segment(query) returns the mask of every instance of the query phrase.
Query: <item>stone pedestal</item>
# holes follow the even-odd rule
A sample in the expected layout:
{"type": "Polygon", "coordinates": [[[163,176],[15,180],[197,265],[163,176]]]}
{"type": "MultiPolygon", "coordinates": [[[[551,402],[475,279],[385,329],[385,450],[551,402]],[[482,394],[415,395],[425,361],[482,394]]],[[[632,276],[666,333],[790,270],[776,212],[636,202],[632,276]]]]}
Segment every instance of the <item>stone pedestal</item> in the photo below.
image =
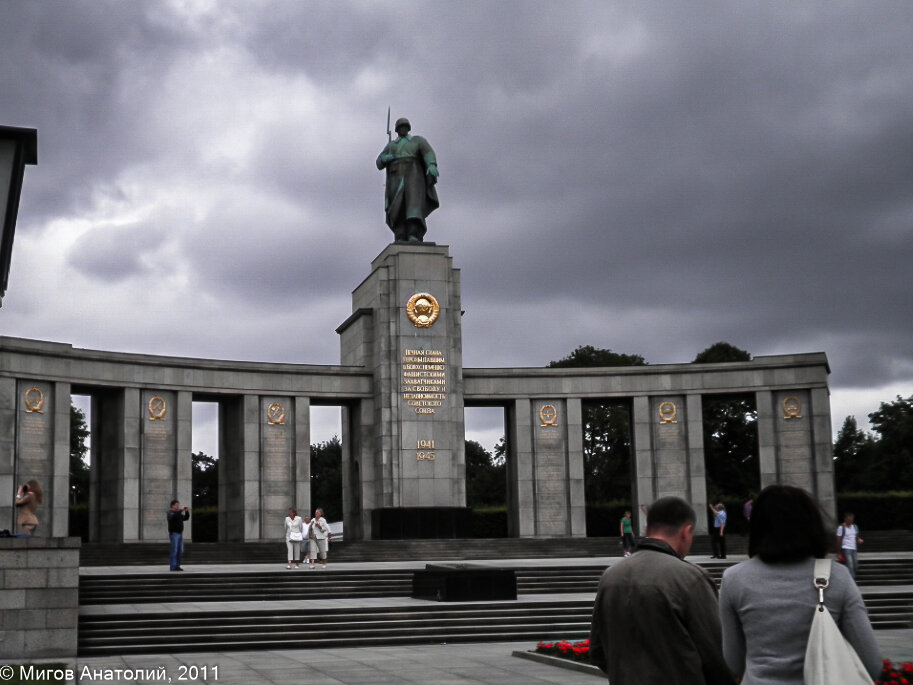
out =
{"type": "Polygon", "coordinates": [[[437,601],[482,601],[517,600],[517,584],[515,570],[490,567],[474,564],[426,564],[426,570],[414,571],[412,597],[437,601]]]}
{"type": "Polygon", "coordinates": [[[0,538],[0,663],[13,660],[22,662],[40,658],[71,658],[76,656],[79,601],[79,556],[80,542],[78,538],[0,538]]]}
{"type": "MultiPolygon", "coordinates": [[[[447,247],[430,244],[391,244],[373,261],[371,275],[353,292],[353,314],[337,331],[341,337],[341,363],[366,367],[373,374],[374,386],[371,417],[359,416],[357,421],[347,421],[344,430],[345,441],[358,446],[348,476],[359,480],[343,485],[346,493],[360,501],[360,525],[369,530],[378,521],[390,519],[372,514],[376,509],[451,508],[465,506],[465,463],[460,294],[459,271],[453,268],[447,247]]],[[[365,537],[390,537],[391,531],[363,531],[365,537]]]]}

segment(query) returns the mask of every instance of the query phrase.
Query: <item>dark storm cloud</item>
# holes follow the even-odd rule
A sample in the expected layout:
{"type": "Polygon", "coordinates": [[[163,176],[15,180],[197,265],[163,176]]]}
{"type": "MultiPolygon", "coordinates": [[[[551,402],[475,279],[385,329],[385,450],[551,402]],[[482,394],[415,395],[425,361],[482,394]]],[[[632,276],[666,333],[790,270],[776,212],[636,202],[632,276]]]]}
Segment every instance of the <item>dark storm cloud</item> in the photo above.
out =
{"type": "MultiPolygon", "coordinates": [[[[138,349],[160,331],[173,354],[332,363],[337,344],[333,329],[345,318],[351,292],[391,237],[383,222],[383,177],[373,163],[385,141],[385,115],[407,116],[439,153],[441,209],[429,218],[429,239],[450,246],[455,266],[462,270],[464,361],[469,366],[541,365],[585,343],[643,355],[653,363],[689,361],[711,343],[725,339],[756,354],[827,351],[834,390],[913,383],[913,294],[908,276],[913,240],[913,6],[897,3],[477,2],[334,3],[230,2],[8,2],[0,5],[0,123],[39,128],[40,166],[28,171],[19,223],[22,234],[67,235],[58,223],[79,219],[78,236],[59,263],[87,282],[108,286],[97,307],[107,314],[112,283],[142,291],[145,278],[172,284],[174,301],[148,313],[139,330],[107,321],[98,340],[57,313],[62,327],[51,336],[99,348],[138,349]]],[[[28,336],[35,317],[18,312],[10,292],[2,310],[16,335],[28,336]]],[[[36,269],[56,247],[36,241],[19,244],[50,252],[13,257],[36,269]]]]}

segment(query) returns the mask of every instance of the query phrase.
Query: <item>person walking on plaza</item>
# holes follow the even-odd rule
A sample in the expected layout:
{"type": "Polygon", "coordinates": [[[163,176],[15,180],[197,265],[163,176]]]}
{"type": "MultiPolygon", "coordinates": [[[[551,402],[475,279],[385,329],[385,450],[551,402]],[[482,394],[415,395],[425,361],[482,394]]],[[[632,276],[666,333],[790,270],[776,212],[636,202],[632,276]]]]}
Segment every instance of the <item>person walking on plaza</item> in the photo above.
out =
{"type": "Polygon", "coordinates": [[[321,565],[321,569],[325,570],[327,563],[327,541],[329,534],[329,527],[327,522],[323,515],[323,510],[317,507],[311,525],[314,534],[312,539],[315,549],[311,554],[319,558],[321,565]]]}
{"type": "Polygon", "coordinates": [[[15,505],[18,509],[18,516],[17,521],[21,534],[32,536],[34,535],[39,523],[36,513],[37,508],[43,501],[43,492],[40,486],[36,480],[31,480],[20,486],[17,491],[15,505]]]}
{"type": "Polygon", "coordinates": [[[288,515],[285,519],[285,536],[287,548],[287,568],[291,570],[293,560],[295,564],[295,568],[300,568],[300,550],[302,542],[304,539],[303,521],[295,509],[290,507],[288,511],[288,515]]]}
{"type": "Polygon", "coordinates": [[[707,505],[714,516],[711,531],[712,558],[727,559],[726,549],[725,530],[727,519],[724,503],[719,503],[716,505],[707,505]]]}
{"type": "Polygon", "coordinates": [[[181,564],[183,553],[183,538],[184,522],[191,518],[188,507],[181,508],[179,500],[171,500],[170,510],[167,514],[168,529],[170,541],[170,571],[183,571],[181,564]]]}
{"type": "MultiPolygon", "coordinates": [[[[803,685],[806,649],[819,595],[814,583],[816,559],[825,559],[831,542],[818,505],[805,490],[788,485],[772,485],[762,490],[755,502],[750,525],[748,559],[725,570],[720,589],[720,609],[723,632],[723,651],[728,664],[744,685],[803,685]]],[[[860,592],[846,568],[839,564],[832,564],[824,598],[825,606],[873,679],[879,675],[882,665],[878,647],[860,592]]]]}
{"type": "Polygon", "coordinates": [[[632,526],[631,511],[626,511],[620,521],[620,534],[624,551],[624,557],[630,557],[634,546],[634,539],[632,526]]]}
{"type": "Polygon", "coordinates": [[[836,532],[838,545],[845,560],[846,566],[849,571],[852,578],[855,579],[858,566],[858,560],[857,556],[858,544],[862,544],[863,540],[859,535],[859,530],[855,523],[854,513],[848,512],[845,515],[844,522],[838,527],[836,532]]]}
{"type": "Polygon", "coordinates": [[[641,685],[645,683],[686,683],[690,685],[730,685],[735,682],[723,658],[721,632],[715,584],[707,571],[684,560],[692,544],[696,514],[688,503],[678,497],[663,497],[650,506],[646,534],[630,559],[615,564],[605,571],[598,585],[589,642],[591,661],[607,674],[610,685],[641,685]]]}

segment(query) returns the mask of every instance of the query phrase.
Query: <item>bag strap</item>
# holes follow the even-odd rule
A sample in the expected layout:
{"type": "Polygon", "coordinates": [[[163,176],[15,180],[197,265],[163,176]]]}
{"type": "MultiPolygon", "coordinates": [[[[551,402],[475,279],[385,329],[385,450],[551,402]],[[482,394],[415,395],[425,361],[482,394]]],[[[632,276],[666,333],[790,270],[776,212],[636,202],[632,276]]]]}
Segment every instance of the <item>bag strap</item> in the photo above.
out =
{"type": "Polygon", "coordinates": [[[831,569],[831,559],[815,559],[814,570],[814,579],[813,577],[814,586],[818,591],[819,597],[817,607],[818,611],[825,611],[824,598],[824,591],[829,585],[829,580],[831,569]]]}

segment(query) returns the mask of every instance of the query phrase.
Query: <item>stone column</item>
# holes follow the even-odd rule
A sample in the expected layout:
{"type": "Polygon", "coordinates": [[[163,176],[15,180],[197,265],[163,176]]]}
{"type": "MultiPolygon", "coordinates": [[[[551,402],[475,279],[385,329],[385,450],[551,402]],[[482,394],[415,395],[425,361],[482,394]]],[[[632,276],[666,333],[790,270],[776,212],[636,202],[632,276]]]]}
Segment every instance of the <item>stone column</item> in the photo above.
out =
{"type": "Polygon", "coordinates": [[[219,502],[220,540],[251,541],[260,539],[261,531],[260,445],[260,418],[261,414],[259,398],[253,394],[219,401],[220,446],[219,473],[219,502]]]}
{"type": "MultiPolygon", "coordinates": [[[[166,517],[172,499],[180,499],[178,487],[178,438],[182,412],[178,400],[178,394],[172,391],[145,389],[140,392],[141,401],[140,430],[141,434],[139,519],[140,523],[139,539],[146,541],[161,541],[168,538],[168,533],[166,517]]],[[[191,506],[189,499],[182,501],[182,506],[191,506]]]]}
{"type": "Polygon", "coordinates": [[[14,499],[17,486],[15,479],[15,452],[17,384],[15,378],[0,378],[0,528],[14,531],[16,522],[14,499]]]}
{"type": "Polygon", "coordinates": [[[294,451],[294,487],[293,500],[303,519],[303,512],[311,512],[313,508],[310,493],[310,478],[311,474],[310,455],[310,400],[306,397],[296,397],[292,399],[294,406],[294,426],[295,430],[294,451]]]}
{"type": "Polygon", "coordinates": [[[837,508],[832,440],[832,432],[829,398],[829,391],[825,388],[815,388],[810,391],[809,400],[809,410],[812,435],[813,466],[814,472],[815,493],[820,504],[825,511],[839,518],[840,513],[837,508]]]}
{"type": "Polygon", "coordinates": [[[825,510],[836,515],[836,501],[832,455],[830,413],[828,392],[825,388],[757,392],[759,441],[762,458],[762,487],[775,483],[783,483],[803,488],[813,494],[825,510]]]}
{"type": "MultiPolygon", "coordinates": [[[[54,536],[54,514],[66,516],[66,511],[60,512],[58,504],[54,498],[55,455],[58,443],[57,431],[60,421],[56,384],[19,379],[16,406],[16,445],[15,449],[13,495],[18,486],[34,478],[44,490],[44,501],[36,512],[39,522],[36,535],[42,537],[54,536]]],[[[15,516],[11,531],[19,532],[15,516]]]]}
{"type": "MultiPolygon", "coordinates": [[[[174,498],[178,499],[183,506],[193,508],[192,499],[193,488],[192,479],[193,475],[192,460],[192,393],[185,391],[176,392],[176,419],[177,429],[176,436],[175,467],[176,480],[174,488],[174,498]]],[[[194,518],[192,514],[190,519],[184,523],[184,541],[192,541],[194,518]]],[[[164,525],[166,533],[168,525],[164,525]]],[[[160,516],[164,519],[164,513],[160,516]]]]}
{"type": "Polygon", "coordinates": [[[342,445],[343,467],[343,502],[346,539],[356,540],[367,539],[371,529],[370,512],[379,507],[379,503],[382,499],[382,491],[375,479],[375,474],[383,467],[371,447],[373,443],[373,401],[364,400],[342,408],[342,420],[343,438],[342,445]]]}
{"type": "Polygon", "coordinates": [[[586,500],[584,474],[583,428],[582,401],[578,398],[571,398],[566,401],[567,409],[567,456],[569,500],[571,504],[569,520],[570,525],[569,534],[573,537],[586,537],[586,500]]]}
{"type": "Polygon", "coordinates": [[[67,537],[69,532],[69,470],[71,385],[66,382],[55,382],[54,387],[53,445],[51,456],[51,474],[48,481],[44,505],[49,514],[45,529],[45,535],[53,537],[67,537]]]}
{"type": "MultiPolygon", "coordinates": [[[[681,395],[664,395],[652,397],[635,397],[633,402],[638,504],[650,505],[653,501],[666,496],[675,496],[684,499],[694,506],[697,516],[696,532],[706,532],[705,518],[694,500],[706,499],[706,487],[703,483],[704,469],[700,396],[691,398],[681,395]]],[[[641,531],[646,523],[641,512],[641,531]]]]}
{"type": "Polygon", "coordinates": [[[133,542],[140,539],[140,503],[141,499],[140,476],[141,429],[142,423],[140,391],[134,387],[92,395],[92,478],[90,494],[90,540],[104,542],[133,542]]]}
{"type": "Polygon", "coordinates": [[[694,533],[699,534],[708,534],[707,516],[702,513],[708,510],[705,456],[703,434],[703,415],[702,399],[700,395],[691,394],[686,396],[685,400],[687,421],[688,467],[689,486],[690,496],[689,502],[697,513],[697,520],[694,533]]]}
{"type": "Polygon", "coordinates": [[[757,421],[760,477],[760,485],[762,489],[779,481],[777,458],[777,446],[776,425],[777,419],[774,409],[774,398],[771,390],[760,390],[755,395],[758,417],[757,421]]]}
{"type": "Polygon", "coordinates": [[[646,396],[633,397],[632,406],[633,440],[632,453],[634,464],[636,501],[637,509],[632,515],[637,517],[639,531],[645,531],[646,525],[646,519],[639,506],[649,506],[657,497],[655,490],[653,455],[653,437],[650,398],[646,396]]]}
{"type": "Polygon", "coordinates": [[[508,532],[511,537],[536,537],[535,512],[535,483],[533,469],[534,456],[532,443],[531,402],[527,399],[516,399],[508,411],[509,451],[507,463],[508,495],[508,532]]]}

